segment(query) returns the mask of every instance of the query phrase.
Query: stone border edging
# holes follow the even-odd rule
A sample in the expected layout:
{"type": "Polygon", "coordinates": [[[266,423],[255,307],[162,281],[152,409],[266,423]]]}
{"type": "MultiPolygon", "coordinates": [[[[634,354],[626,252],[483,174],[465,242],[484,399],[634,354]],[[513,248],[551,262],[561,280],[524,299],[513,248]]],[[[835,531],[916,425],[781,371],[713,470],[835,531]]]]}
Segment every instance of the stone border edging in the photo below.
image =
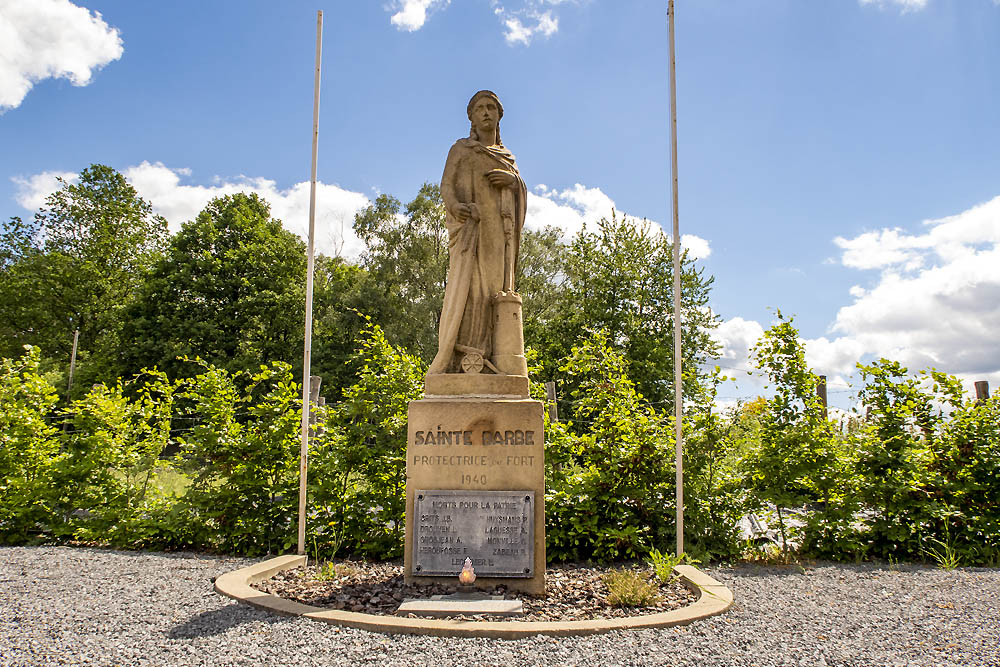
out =
{"type": "Polygon", "coordinates": [[[728,611],[733,602],[733,593],[729,588],[688,564],[674,567],[686,587],[701,595],[694,603],[681,609],[635,617],[573,621],[473,621],[385,616],[320,608],[271,595],[251,588],[251,584],[268,579],[279,572],[307,564],[306,556],[287,555],[274,558],[221,575],[215,581],[214,588],[218,593],[262,609],[283,615],[299,616],[332,624],[379,632],[459,637],[477,637],[515,639],[538,635],[565,636],[597,634],[616,630],[664,627],[683,625],[728,611]]]}

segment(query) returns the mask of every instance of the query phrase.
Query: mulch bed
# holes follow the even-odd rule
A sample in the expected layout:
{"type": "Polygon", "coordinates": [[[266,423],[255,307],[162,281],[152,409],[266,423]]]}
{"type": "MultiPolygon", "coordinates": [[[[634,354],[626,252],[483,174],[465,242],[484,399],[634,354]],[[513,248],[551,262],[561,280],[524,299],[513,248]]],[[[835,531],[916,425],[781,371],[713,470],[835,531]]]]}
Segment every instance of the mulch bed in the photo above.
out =
{"type": "MultiPolygon", "coordinates": [[[[379,615],[394,615],[403,599],[428,599],[433,595],[454,593],[457,589],[457,576],[455,584],[405,585],[402,564],[341,560],[330,565],[301,567],[282,572],[270,579],[253,585],[260,591],[314,606],[379,615]]],[[[653,606],[635,607],[613,607],[607,603],[608,590],[601,577],[614,568],[577,565],[555,565],[546,568],[547,595],[538,597],[507,591],[502,585],[483,592],[493,595],[502,595],[507,599],[522,599],[526,614],[508,620],[537,621],[564,621],[626,617],[653,614],[681,608],[694,602],[697,596],[678,581],[659,585],[659,602],[653,606]]],[[[642,565],[628,568],[640,573],[651,582],[655,579],[652,571],[642,565]]]]}

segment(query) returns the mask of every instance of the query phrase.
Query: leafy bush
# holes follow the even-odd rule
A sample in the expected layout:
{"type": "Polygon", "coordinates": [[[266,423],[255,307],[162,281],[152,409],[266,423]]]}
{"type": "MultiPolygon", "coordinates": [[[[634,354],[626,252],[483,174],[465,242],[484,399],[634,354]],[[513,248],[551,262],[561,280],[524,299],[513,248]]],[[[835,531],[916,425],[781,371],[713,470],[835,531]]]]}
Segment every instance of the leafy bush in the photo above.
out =
{"type": "Polygon", "coordinates": [[[48,498],[52,489],[51,472],[59,453],[59,445],[55,437],[56,430],[48,423],[57,399],[55,389],[44,380],[39,373],[40,354],[37,348],[29,348],[18,360],[0,359],[0,541],[8,543],[23,543],[36,538],[52,521],[52,510],[48,498]]]}
{"type": "Polygon", "coordinates": [[[838,484],[836,460],[831,429],[816,391],[818,379],[805,364],[805,349],[791,320],[785,320],[779,311],[777,324],[768,329],[752,350],[753,358],[769,377],[773,391],[761,416],[760,440],[747,458],[748,481],[758,500],[771,505],[776,509],[783,550],[787,551],[789,534],[786,518],[786,509],[821,500],[827,507],[838,484]]]}
{"type": "Polygon", "coordinates": [[[719,384],[726,379],[715,369],[695,395],[695,400],[687,407],[684,422],[684,448],[683,452],[685,516],[685,552],[706,560],[736,557],[740,551],[739,522],[754,502],[746,488],[740,465],[749,441],[757,434],[755,420],[745,418],[738,407],[723,413],[717,411],[715,401],[719,384]]]}
{"type": "Polygon", "coordinates": [[[155,483],[158,457],[170,440],[173,387],[163,374],[150,372],[128,383],[117,382],[114,386],[94,385],[83,398],[73,402],[67,410],[67,431],[61,435],[63,453],[53,466],[53,505],[61,511],[62,521],[53,526],[55,533],[85,540],[99,540],[118,545],[140,546],[159,541],[153,517],[163,511],[166,500],[155,483]],[[126,396],[126,388],[134,392],[134,398],[126,396]]]}
{"type": "Polygon", "coordinates": [[[343,400],[329,410],[323,433],[315,441],[310,475],[311,499],[314,508],[311,519],[315,538],[331,556],[342,545],[352,552],[378,558],[396,557],[402,554],[405,522],[405,462],[408,403],[422,395],[424,368],[419,359],[389,344],[380,328],[369,321],[359,338],[359,348],[356,353],[358,370],[356,382],[343,391],[343,400]]]}
{"type": "Polygon", "coordinates": [[[191,476],[191,485],[172,510],[170,520],[173,525],[174,546],[209,547],[225,551],[250,555],[285,551],[296,543],[299,436],[301,417],[299,385],[293,381],[288,364],[273,362],[252,375],[241,372],[234,374],[196,360],[204,371],[193,378],[178,381],[177,398],[184,406],[180,414],[195,424],[188,433],[179,438],[181,467],[191,476]],[[246,388],[241,391],[237,382],[246,382],[246,388]]]}
{"type": "Polygon", "coordinates": [[[959,379],[931,369],[912,376],[899,363],[883,359],[875,363],[859,367],[867,382],[860,395],[870,410],[863,432],[858,462],[861,496],[871,512],[862,529],[871,556],[919,558],[928,554],[928,544],[945,545],[962,562],[995,562],[1000,556],[1000,484],[996,475],[1000,470],[1000,415],[995,398],[981,403],[964,397],[959,379]]]}
{"type": "Polygon", "coordinates": [[[645,401],[628,378],[624,358],[610,345],[604,332],[596,332],[576,346],[561,368],[577,384],[573,397],[580,426],[570,423],[567,427],[551,425],[547,437],[548,472],[546,493],[547,555],[553,561],[588,559],[603,561],[643,556],[652,544],[660,544],[672,539],[673,459],[670,419],[645,401]]]}

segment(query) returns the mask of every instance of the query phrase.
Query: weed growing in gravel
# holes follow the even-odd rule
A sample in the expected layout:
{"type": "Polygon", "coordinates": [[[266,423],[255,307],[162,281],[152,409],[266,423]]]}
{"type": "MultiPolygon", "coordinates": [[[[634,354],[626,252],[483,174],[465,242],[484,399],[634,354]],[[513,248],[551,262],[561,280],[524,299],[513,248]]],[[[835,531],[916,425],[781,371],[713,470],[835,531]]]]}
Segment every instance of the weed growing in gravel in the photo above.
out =
{"type": "Polygon", "coordinates": [[[676,580],[680,575],[673,571],[676,566],[685,563],[691,565],[695,565],[699,563],[699,559],[693,558],[684,553],[679,556],[661,552],[654,548],[649,553],[650,559],[650,563],[656,576],[660,583],[665,584],[669,584],[676,580]]]}
{"type": "Polygon", "coordinates": [[[343,577],[355,576],[358,572],[357,568],[347,563],[339,563],[327,562],[326,564],[318,568],[314,578],[320,581],[327,581],[337,579],[343,577]]]}
{"type": "Polygon", "coordinates": [[[922,549],[923,553],[932,559],[942,569],[948,571],[954,570],[961,564],[962,558],[955,547],[954,542],[951,538],[949,529],[946,527],[944,533],[945,538],[943,541],[932,537],[927,540],[936,545],[922,549]]]}
{"type": "Polygon", "coordinates": [[[611,606],[620,607],[639,607],[652,606],[659,602],[659,588],[657,584],[647,580],[637,572],[625,569],[612,571],[602,576],[602,580],[609,590],[607,601],[611,606]]]}

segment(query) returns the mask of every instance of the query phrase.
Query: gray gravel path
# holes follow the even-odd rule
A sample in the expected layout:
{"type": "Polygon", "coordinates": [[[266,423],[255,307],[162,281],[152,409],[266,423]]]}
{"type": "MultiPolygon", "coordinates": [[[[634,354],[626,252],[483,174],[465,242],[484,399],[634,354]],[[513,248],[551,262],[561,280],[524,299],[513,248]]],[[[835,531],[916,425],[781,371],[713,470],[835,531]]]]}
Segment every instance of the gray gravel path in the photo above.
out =
{"type": "Polygon", "coordinates": [[[542,637],[516,641],[390,636],[270,615],[214,594],[209,579],[252,561],[195,554],[129,553],[95,549],[44,547],[36,548],[0,548],[0,666],[71,665],[459,665],[747,665],[1000,665],[1000,569],[965,569],[949,572],[923,567],[901,567],[898,571],[876,566],[819,565],[805,570],[751,567],[705,569],[733,589],[737,603],[729,613],[682,628],[614,633],[592,637],[556,639],[542,637]]]}

